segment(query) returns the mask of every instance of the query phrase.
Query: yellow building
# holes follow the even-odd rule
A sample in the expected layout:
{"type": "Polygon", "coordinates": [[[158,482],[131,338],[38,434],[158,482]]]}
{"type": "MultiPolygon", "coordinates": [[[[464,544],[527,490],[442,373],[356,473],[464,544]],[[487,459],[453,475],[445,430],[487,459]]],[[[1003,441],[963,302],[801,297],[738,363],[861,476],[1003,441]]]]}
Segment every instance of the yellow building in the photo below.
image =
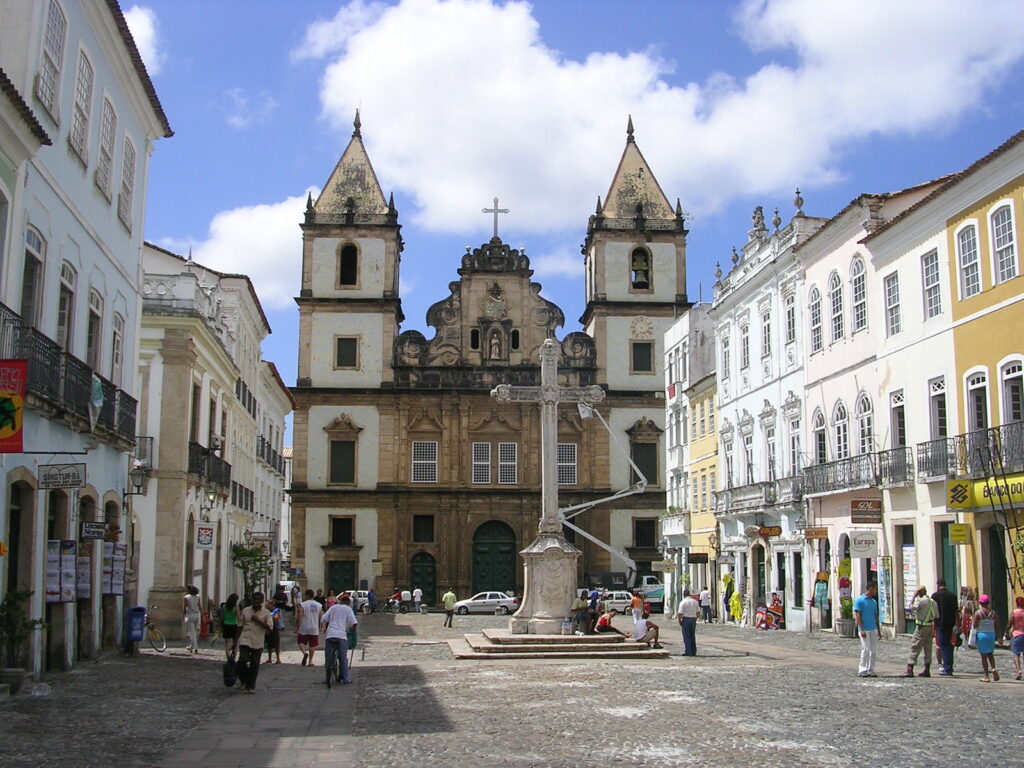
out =
{"type": "Polygon", "coordinates": [[[717,489],[718,475],[716,375],[712,372],[692,384],[684,393],[690,405],[691,423],[691,440],[689,446],[689,460],[687,471],[690,481],[690,550],[688,560],[691,589],[701,589],[706,586],[715,591],[714,563],[717,553],[717,523],[714,513],[714,494],[717,489]]]}
{"type": "Polygon", "coordinates": [[[1013,593],[1022,594],[1024,553],[1012,546],[1024,532],[1024,492],[1013,492],[1024,486],[1024,280],[1021,261],[1022,218],[1024,214],[1024,130],[953,179],[941,193],[958,204],[946,223],[956,376],[957,434],[949,449],[955,459],[957,479],[947,481],[947,506],[961,511],[969,533],[961,561],[962,583],[992,596],[994,609],[1005,619],[1011,607],[1013,593]]]}

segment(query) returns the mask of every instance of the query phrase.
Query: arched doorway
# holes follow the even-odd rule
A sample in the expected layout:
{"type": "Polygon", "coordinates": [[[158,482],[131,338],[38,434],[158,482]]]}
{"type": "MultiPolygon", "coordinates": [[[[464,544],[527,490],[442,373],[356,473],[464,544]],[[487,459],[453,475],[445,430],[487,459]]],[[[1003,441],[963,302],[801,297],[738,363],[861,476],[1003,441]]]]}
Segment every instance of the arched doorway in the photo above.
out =
{"type": "Polygon", "coordinates": [[[517,550],[515,534],[511,527],[501,521],[493,520],[480,526],[474,534],[472,556],[472,592],[492,590],[504,591],[514,589],[516,584],[517,550]]]}
{"type": "Polygon", "coordinates": [[[412,589],[419,587],[423,593],[423,604],[428,605],[435,605],[437,600],[436,591],[436,562],[433,556],[425,552],[420,552],[412,558],[410,568],[410,585],[412,589]]]}
{"type": "Polygon", "coordinates": [[[760,605],[767,605],[766,594],[767,583],[766,564],[766,553],[763,544],[757,542],[752,545],[751,552],[752,565],[750,601],[751,608],[755,609],[760,605]]]}

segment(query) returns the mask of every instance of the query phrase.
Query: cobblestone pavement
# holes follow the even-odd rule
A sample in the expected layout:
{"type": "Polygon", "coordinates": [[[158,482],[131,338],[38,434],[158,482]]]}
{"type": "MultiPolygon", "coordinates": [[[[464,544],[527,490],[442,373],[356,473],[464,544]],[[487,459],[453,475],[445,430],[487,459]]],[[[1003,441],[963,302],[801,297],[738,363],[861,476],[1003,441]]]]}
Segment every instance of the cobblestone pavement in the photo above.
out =
{"type": "Polygon", "coordinates": [[[1020,724],[1024,703],[1024,683],[1014,682],[1009,653],[997,652],[1002,682],[982,685],[977,653],[958,651],[956,678],[900,679],[909,639],[882,642],[877,680],[855,676],[859,644],[851,639],[700,624],[697,659],[682,658],[678,627],[666,619],[663,638],[673,657],[659,661],[454,661],[445,641],[464,632],[505,625],[506,619],[490,616],[457,617],[455,629],[443,629],[441,614],[362,617],[352,685],[325,689],[322,667],[303,668],[287,631],[283,665],[262,665],[257,696],[245,696],[223,688],[219,652],[210,649],[193,658],[179,650],[105,659],[51,678],[52,696],[20,695],[0,705],[0,764],[7,766],[205,766],[360,766],[371,768],[478,766],[730,766],[932,766],[946,759],[960,766],[987,765],[1024,750],[1020,724]]]}

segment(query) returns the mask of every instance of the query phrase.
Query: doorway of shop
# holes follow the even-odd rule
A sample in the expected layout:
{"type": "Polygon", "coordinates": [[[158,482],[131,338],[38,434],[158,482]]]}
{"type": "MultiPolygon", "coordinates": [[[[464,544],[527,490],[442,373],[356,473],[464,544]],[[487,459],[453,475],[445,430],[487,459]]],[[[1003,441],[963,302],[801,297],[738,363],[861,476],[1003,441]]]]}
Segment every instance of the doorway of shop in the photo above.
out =
{"type": "Polygon", "coordinates": [[[511,527],[501,521],[493,520],[481,525],[474,534],[472,556],[472,589],[474,593],[483,591],[494,590],[504,591],[515,588],[517,551],[515,534],[511,527]]]}
{"type": "Polygon", "coordinates": [[[1007,559],[1005,550],[1006,544],[1005,530],[1001,525],[995,524],[988,528],[989,570],[988,578],[992,608],[1002,617],[1010,616],[1011,608],[1009,601],[1007,559]]]}

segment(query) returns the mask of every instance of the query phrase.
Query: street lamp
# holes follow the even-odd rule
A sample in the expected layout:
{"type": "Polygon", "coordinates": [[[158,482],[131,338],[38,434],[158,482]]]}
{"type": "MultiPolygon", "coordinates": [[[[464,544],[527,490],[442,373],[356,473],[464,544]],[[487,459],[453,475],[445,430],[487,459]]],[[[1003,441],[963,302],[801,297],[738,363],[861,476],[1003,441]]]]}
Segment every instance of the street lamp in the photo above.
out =
{"type": "Polygon", "coordinates": [[[251,546],[253,539],[254,535],[252,529],[246,528],[243,534],[244,540],[247,546],[251,546]]]}
{"type": "Polygon", "coordinates": [[[122,493],[122,507],[127,506],[127,497],[137,495],[144,495],[144,488],[147,478],[147,471],[143,466],[137,465],[128,473],[129,482],[133,490],[124,489],[122,493]]]}
{"type": "Polygon", "coordinates": [[[214,508],[214,504],[217,498],[217,493],[212,489],[207,489],[205,493],[205,503],[201,503],[200,511],[203,522],[209,522],[209,513],[214,508]]]}

